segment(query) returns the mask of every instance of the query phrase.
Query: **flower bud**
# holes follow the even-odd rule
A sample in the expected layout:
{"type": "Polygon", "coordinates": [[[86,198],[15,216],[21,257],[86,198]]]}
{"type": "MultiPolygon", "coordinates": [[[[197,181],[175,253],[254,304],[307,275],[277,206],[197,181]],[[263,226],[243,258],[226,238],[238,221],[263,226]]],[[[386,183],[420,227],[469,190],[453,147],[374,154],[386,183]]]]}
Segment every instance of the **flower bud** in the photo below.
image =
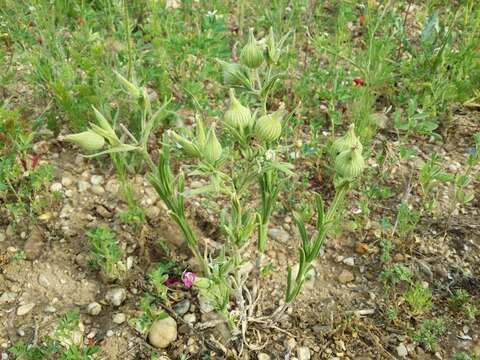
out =
{"type": "Polygon", "coordinates": [[[334,155],[336,155],[344,151],[354,148],[359,149],[360,153],[363,151],[363,147],[361,143],[355,133],[354,124],[352,124],[346,134],[342,137],[335,140],[332,145],[331,149],[334,155]]]}
{"type": "Polygon", "coordinates": [[[190,141],[174,132],[175,131],[169,131],[169,133],[175,142],[179,145],[180,145],[187,155],[194,157],[200,157],[200,152],[197,146],[190,141]]]}
{"type": "Polygon", "coordinates": [[[240,55],[240,59],[242,63],[250,68],[254,69],[259,67],[263,62],[264,58],[262,49],[255,38],[253,33],[253,29],[250,28],[249,39],[247,43],[242,50],[240,55]]]}
{"type": "Polygon", "coordinates": [[[142,92],[140,88],[128,80],[120,74],[118,72],[114,71],[114,72],[124,88],[131,96],[137,99],[141,98],[142,96],[142,92]]]}
{"type": "Polygon", "coordinates": [[[65,136],[64,139],[72,142],[79,146],[83,149],[89,151],[97,151],[101,149],[104,145],[105,141],[103,137],[96,133],[91,130],[88,130],[83,132],[75,134],[70,134],[65,136]]]}
{"type": "Polygon", "coordinates": [[[361,153],[361,150],[357,148],[352,148],[341,152],[337,157],[335,161],[335,169],[338,175],[343,178],[352,179],[358,177],[363,171],[365,164],[364,160],[361,153]]]}
{"type": "Polygon", "coordinates": [[[229,109],[225,112],[224,119],[225,123],[232,127],[236,129],[244,129],[252,125],[252,116],[249,108],[242,105],[236,98],[233,89],[230,89],[230,105],[229,109]]]}
{"type": "Polygon", "coordinates": [[[222,148],[216,136],[213,127],[208,133],[205,145],[203,151],[204,156],[207,161],[212,164],[219,160],[222,154],[222,148]]]}
{"type": "Polygon", "coordinates": [[[115,132],[109,123],[103,115],[96,108],[92,106],[93,109],[98,122],[100,126],[94,124],[90,124],[92,128],[92,130],[107,139],[112,146],[117,146],[121,143],[115,132]]]}
{"type": "Polygon", "coordinates": [[[280,109],[272,114],[264,115],[260,117],[257,121],[255,125],[255,132],[257,137],[261,140],[267,142],[272,142],[276,140],[280,137],[282,131],[282,127],[281,120],[284,115],[284,110],[280,109]]]}
{"type": "Polygon", "coordinates": [[[268,36],[266,38],[266,49],[265,53],[268,65],[269,64],[275,64],[278,59],[277,49],[275,39],[272,28],[270,28],[268,36]]]}

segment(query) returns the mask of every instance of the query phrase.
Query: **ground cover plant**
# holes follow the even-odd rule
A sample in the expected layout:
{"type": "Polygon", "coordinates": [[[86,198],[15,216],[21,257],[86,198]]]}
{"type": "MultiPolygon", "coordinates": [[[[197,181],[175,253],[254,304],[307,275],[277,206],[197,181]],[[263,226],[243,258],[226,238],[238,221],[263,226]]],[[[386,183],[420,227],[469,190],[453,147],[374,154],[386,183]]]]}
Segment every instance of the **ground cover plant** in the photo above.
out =
{"type": "Polygon", "coordinates": [[[0,238],[0,347],[4,359],[220,359],[356,359],[431,358],[474,359],[480,356],[479,291],[480,236],[478,190],[480,149],[479,100],[480,68],[480,8],[475,2],[413,1],[209,1],[20,1],[0,0],[0,238]]]}

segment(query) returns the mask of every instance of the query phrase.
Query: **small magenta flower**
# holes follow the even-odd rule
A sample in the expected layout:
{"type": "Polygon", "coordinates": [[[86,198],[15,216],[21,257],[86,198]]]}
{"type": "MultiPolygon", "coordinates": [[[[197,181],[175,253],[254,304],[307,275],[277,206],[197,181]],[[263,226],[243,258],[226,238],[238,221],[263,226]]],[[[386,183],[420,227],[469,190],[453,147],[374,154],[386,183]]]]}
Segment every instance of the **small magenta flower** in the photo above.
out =
{"type": "Polygon", "coordinates": [[[182,280],[185,286],[188,288],[192,287],[194,283],[196,277],[195,273],[191,272],[184,271],[182,275],[182,280]]]}
{"type": "Polygon", "coordinates": [[[363,86],[364,84],[364,80],[360,78],[357,78],[353,80],[353,81],[356,87],[357,86],[363,86]]]}

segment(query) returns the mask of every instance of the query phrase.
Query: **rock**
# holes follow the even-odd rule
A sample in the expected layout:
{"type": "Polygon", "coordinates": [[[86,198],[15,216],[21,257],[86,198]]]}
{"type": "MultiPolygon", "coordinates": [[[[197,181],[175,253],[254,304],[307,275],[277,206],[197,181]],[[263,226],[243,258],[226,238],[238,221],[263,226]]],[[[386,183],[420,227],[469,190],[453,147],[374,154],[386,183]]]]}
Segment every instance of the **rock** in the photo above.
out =
{"type": "Polygon", "coordinates": [[[97,214],[105,218],[109,218],[113,217],[113,213],[108,210],[105,206],[101,205],[97,205],[95,208],[97,214]]]}
{"type": "Polygon", "coordinates": [[[29,260],[33,260],[39,257],[41,253],[43,246],[43,239],[42,234],[39,228],[38,227],[34,227],[31,232],[30,236],[27,240],[24,245],[24,251],[27,259],[29,260]]]}
{"type": "Polygon", "coordinates": [[[87,309],[88,314],[93,315],[91,316],[95,316],[97,315],[101,312],[102,308],[100,304],[96,302],[91,302],[93,303],[88,304],[87,309]]]}
{"type": "Polygon", "coordinates": [[[269,360],[271,359],[269,355],[265,353],[258,353],[257,358],[259,360],[269,360]]]}
{"type": "Polygon", "coordinates": [[[280,228],[272,228],[268,230],[268,236],[275,240],[285,243],[287,243],[288,242],[290,238],[290,234],[284,230],[280,228]]]}
{"type": "Polygon", "coordinates": [[[151,345],[157,348],[166,348],[172,342],[177,339],[177,324],[173,318],[167,316],[167,318],[156,320],[151,327],[148,336],[149,341],[151,345]]]}
{"type": "Polygon", "coordinates": [[[92,175],[90,179],[90,183],[95,186],[98,185],[102,184],[104,180],[103,176],[99,175],[92,175]]]}
{"type": "Polygon", "coordinates": [[[310,351],[308,347],[302,346],[297,349],[297,354],[298,360],[310,360],[311,356],[310,351]]]}
{"type": "Polygon", "coordinates": [[[145,210],[145,214],[148,220],[154,222],[152,221],[158,220],[158,218],[160,214],[160,210],[158,207],[154,206],[148,206],[145,210]]]}
{"type": "Polygon", "coordinates": [[[48,305],[44,310],[45,312],[53,314],[54,313],[57,311],[56,308],[50,305],[48,305]]]}
{"type": "Polygon", "coordinates": [[[126,315],[123,313],[118,313],[113,316],[112,321],[116,324],[121,324],[125,322],[126,320],[126,315]]]}
{"type": "Polygon", "coordinates": [[[338,277],[339,282],[343,284],[349,283],[355,280],[353,273],[347,270],[343,270],[338,277]]]}
{"type": "Polygon", "coordinates": [[[87,181],[81,180],[77,182],[77,187],[79,192],[83,192],[89,189],[90,188],[90,184],[87,181]]]}
{"type": "Polygon", "coordinates": [[[63,186],[60,182],[57,182],[53,183],[50,187],[50,191],[53,192],[60,192],[62,190],[63,186]]]}
{"type": "Polygon", "coordinates": [[[368,252],[369,251],[369,247],[368,244],[360,242],[356,242],[355,245],[355,252],[362,255],[368,252]]]}
{"type": "Polygon", "coordinates": [[[14,302],[16,298],[16,294],[13,292],[7,292],[9,291],[5,292],[0,296],[0,305],[2,305],[14,302]]]}
{"type": "Polygon", "coordinates": [[[91,190],[94,194],[99,195],[103,195],[105,193],[105,189],[101,186],[100,185],[96,185],[92,187],[91,190]]]}
{"type": "Polygon", "coordinates": [[[406,347],[406,346],[402,343],[396,347],[397,355],[402,358],[407,356],[408,355],[408,351],[406,347]]]}
{"type": "Polygon", "coordinates": [[[184,316],[183,319],[187,324],[192,325],[196,322],[196,315],[193,313],[189,313],[184,316]]]}
{"type": "Polygon", "coordinates": [[[344,259],[343,260],[342,262],[347,265],[353,267],[355,264],[355,259],[352,257],[348,257],[344,259]]]}
{"type": "Polygon", "coordinates": [[[17,308],[17,312],[15,313],[19,316],[22,316],[28,314],[35,306],[35,304],[33,303],[27,303],[29,304],[22,305],[17,308]]]}
{"type": "Polygon", "coordinates": [[[108,337],[112,337],[114,334],[115,333],[111,330],[109,330],[106,332],[106,336],[108,337]]]}
{"type": "Polygon", "coordinates": [[[211,303],[206,297],[199,294],[198,297],[200,309],[201,312],[206,314],[211,312],[214,310],[214,306],[211,303]]]}
{"type": "Polygon", "coordinates": [[[83,267],[87,265],[87,257],[84,253],[80,253],[75,256],[75,263],[80,266],[83,267]]]}
{"type": "Polygon", "coordinates": [[[50,286],[50,282],[47,276],[43,273],[40,273],[38,277],[38,282],[42,287],[47,288],[50,286]]]}
{"type": "Polygon", "coordinates": [[[64,187],[68,187],[72,185],[73,181],[70,177],[66,176],[64,176],[63,178],[62,176],[61,182],[64,187]]]}
{"type": "Polygon", "coordinates": [[[173,310],[180,316],[186,314],[190,307],[190,302],[188,299],[184,299],[174,305],[173,306],[173,310]]]}
{"type": "Polygon", "coordinates": [[[113,288],[107,291],[106,296],[105,294],[105,299],[111,304],[118,307],[119,306],[123,303],[126,298],[126,290],[122,288],[113,288]]]}

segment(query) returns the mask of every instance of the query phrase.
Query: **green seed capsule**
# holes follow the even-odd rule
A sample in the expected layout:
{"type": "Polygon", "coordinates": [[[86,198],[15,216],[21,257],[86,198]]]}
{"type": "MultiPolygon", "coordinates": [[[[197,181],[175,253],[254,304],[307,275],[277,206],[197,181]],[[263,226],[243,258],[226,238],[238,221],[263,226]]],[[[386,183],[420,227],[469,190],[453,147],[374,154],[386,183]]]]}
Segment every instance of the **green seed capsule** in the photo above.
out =
{"type": "Polygon", "coordinates": [[[264,115],[260,117],[257,121],[255,125],[255,132],[257,137],[261,140],[267,142],[272,142],[276,140],[280,137],[282,131],[282,127],[281,120],[284,115],[284,110],[278,110],[272,114],[264,115]]]}
{"type": "Polygon", "coordinates": [[[251,112],[249,108],[242,105],[235,96],[233,89],[230,89],[230,105],[229,109],[225,112],[224,119],[225,123],[232,127],[236,129],[242,130],[252,125],[252,117],[251,112]]]}
{"type": "Polygon", "coordinates": [[[179,135],[173,131],[171,131],[170,134],[175,142],[182,147],[182,148],[186,154],[192,157],[200,157],[200,153],[197,146],[190,141],[183,137],[183,136],[179,135]]]}
{"type": "Polygon", "coordinates": [[[363,147],[361,143],[355,133],[354,124],[352,124],[347,132],[343,137],[336,139],[333,143],[331,147],[332,152],[335,156],[340,153],[347,150],[354,148],[359,149],[360,153],[363,151],[363,147]]]}
{"type": "Polygon", "coordinates": [[[212,164],[219,160],[222,154],[222,149],[221,145],[216,137],[214,129],[210,129],[208,133],[205,145],[203,151],[204,158],[210,163],[212,164]]]}
{"type": "Polygon", "coordinates": [[[338,175],[344,178],[351,179],[358,177],[362,173],[365,166],[365,163],[360,150],[357,148],[351,148],[351,149],[343,151],[338,155],[335,161],[335,169],[338,175]]]}
{"type": "Polygon", "coordinates": [[[264,57],[263,51],[255,38],[253,33],[253,29],[250,29],[249,39],[247,43],[242,50],[240,55],[240,59],[242,63],[250,68],[255,69],[259,67],[263,63],[264,57]]]}
{"type": "Polygon", "coordinates": [[[89,151],[96,151],[100,150],[104,146],[105,142],[104,138],[98,134],[90,130],[88,130],[83,132],[75,134],[66,135],[64,139],[70,141],[74,143],[83,149],[89,151]]]}

